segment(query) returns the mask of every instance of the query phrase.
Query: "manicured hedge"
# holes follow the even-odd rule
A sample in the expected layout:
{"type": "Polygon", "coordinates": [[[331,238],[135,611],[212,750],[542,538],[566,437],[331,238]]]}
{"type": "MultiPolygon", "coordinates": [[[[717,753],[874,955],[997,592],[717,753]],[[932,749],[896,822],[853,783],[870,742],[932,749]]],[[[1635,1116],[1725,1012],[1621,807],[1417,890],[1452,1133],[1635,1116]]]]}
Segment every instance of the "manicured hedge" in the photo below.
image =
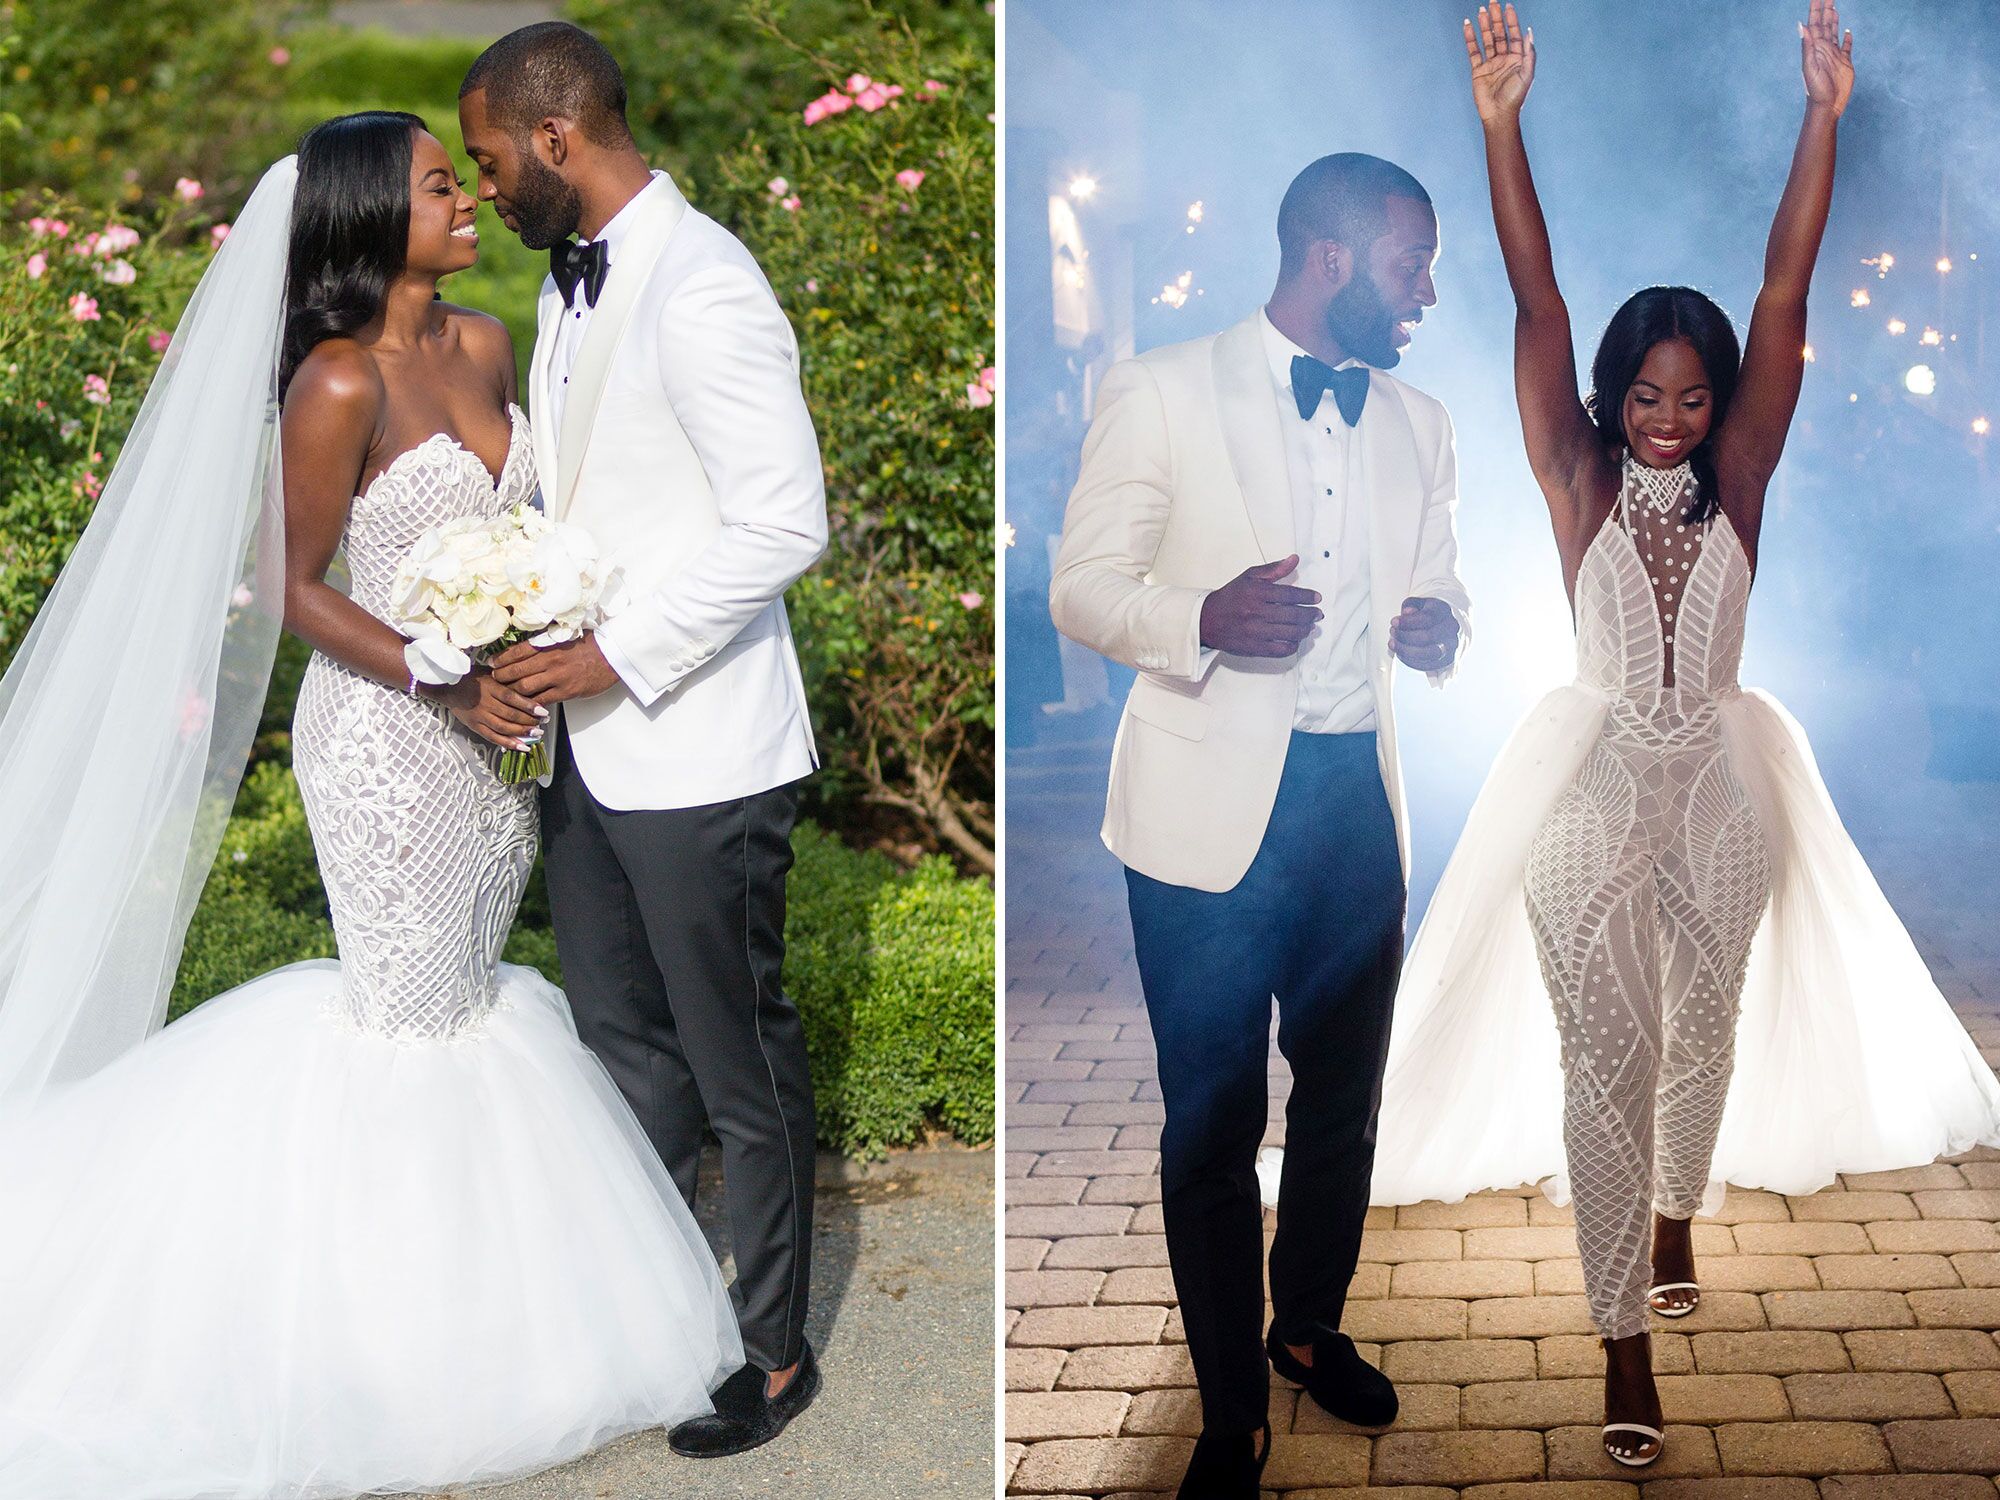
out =
{"type": "MultiPolygon", "coordinates": [[[[968,1143],[985,1143],[993,1135],[994,902],[988,881],[962,878],[940,857],[905,872],[880,853],[855,851],[808,822],[794,835],[797,860],[789,885],[786,986],[805,1019],[823,1146],[862,1156],[920,1141],[939,1128],[968,1143]]],[[[178,1017],[200,1001],[287,962],[334,955],[333,934],[296,785],[287,768],[269,760],[251,770],[191,926],[169,1012],[178,1017]]],[[[539,864],[504,954],[561,981],[539,864]]]]}

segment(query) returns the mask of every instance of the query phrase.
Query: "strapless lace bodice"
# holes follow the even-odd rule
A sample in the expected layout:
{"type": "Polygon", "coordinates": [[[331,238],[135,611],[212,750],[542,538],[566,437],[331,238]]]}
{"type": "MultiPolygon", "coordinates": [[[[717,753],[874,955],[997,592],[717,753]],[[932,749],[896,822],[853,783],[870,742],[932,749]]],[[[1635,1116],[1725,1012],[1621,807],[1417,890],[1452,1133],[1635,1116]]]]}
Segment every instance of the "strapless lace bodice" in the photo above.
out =
{"type": "MultiPolygon", "coordinates": [[[[341,960],[344,1018],[358,1029],[406,1040],[450,1038],[474,1030],[493,1002],[496,965],[532,864],[537,836],[534,784],[511,786],[497,778],[498,749],[469,731],[441,707],[357,673],[316,652],[304,677],[294,721],[294,764],[334,922],[341,960]]],[[[355,603],[388,621],[390,586],[397,567],[424,530],[464,516],[497,516],[535,494],[536,478],[525,415],[510,407],[510,446],[497,483],[475,453],[442,433],[397,456],[352,503],[343,541],[355,603]]]]}

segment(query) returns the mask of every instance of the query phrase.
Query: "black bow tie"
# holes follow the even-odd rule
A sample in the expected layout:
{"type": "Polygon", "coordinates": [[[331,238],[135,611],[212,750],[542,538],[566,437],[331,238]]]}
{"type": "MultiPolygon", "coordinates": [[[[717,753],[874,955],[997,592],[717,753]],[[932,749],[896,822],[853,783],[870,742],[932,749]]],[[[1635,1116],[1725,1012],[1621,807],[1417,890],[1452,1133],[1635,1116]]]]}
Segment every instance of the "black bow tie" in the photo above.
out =
{"type": "Polygon", "coordinates": [[[1296,355],[1291,363],[1291,383],[1301,418],[1311,420],[1324,394],[1331,388],[1341,416],[1350,428],[1358,425],[1369,390],[1369,370],[1361,365],[1335,369],[1310,355],[1296,355]]]}
{"type": "Polygon", "coordinates": [[[604,242],[596,241],[580,244],[564,240],[550,249],[550,268],[566,305],[573,306],[576,289],[581,283],[586,303],[594,309],[608,272],[608,251],[604,242]]]}

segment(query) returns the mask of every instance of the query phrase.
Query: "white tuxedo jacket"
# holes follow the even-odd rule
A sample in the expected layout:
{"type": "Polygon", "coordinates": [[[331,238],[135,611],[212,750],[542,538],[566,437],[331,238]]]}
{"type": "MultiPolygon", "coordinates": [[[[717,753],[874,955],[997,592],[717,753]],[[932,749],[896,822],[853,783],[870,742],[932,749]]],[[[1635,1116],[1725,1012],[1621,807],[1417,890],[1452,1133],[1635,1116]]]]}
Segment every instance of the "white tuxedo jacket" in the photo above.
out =
{"type": "Polygon", "coordinates": [[[643,210],[613,260],[570,376],[559,432],[548,419],[552,345],[565,305],[552,277],[543,282],[530,390],[544,511],[591,532],[605,560],[622,568],[630,601],[598,631],[627,684],[562,705],[578,772],[598,802],[619,810],[681,808],[740,798],[800,778],[818,762],[782,594],[824,551],[828,531],[817,440],[800,389],[796,339],[761,270],[746,249],[715,221],[691,209],[666,173],[657,172],[635,203],[643,210]]]}
{"type": "MultiPolygon", "coordinates": [[[[1245,875],[1266,832],[1293,726],[1298,690],[1297,660],[1218,655],[1202,673],[1197,646],[1200,601],[1247,569],[1297,552],[1292,481],[1259,320],[1257,313],[1219,335],[1161,348],[1116,365],[1104,377],[1050,585],[1052,616],[1062,633],[1140,672],[1125,706],[1113,752],[1103,841],[1127,866],[1165,882],[1216,892],[1232,889],[1245,875]]],[[[1436,596],[1468,625],[1469,599],[1456,573],[1456,466],[1452,427],[1442,404],[1383,372],[1371,370],[1369,395],[1352,441],[1369,508],[1369,638],[1379,760],[1407,876],[1409,843],[1394,724],[1389,626],[1408,596],[1436,596]]]]}

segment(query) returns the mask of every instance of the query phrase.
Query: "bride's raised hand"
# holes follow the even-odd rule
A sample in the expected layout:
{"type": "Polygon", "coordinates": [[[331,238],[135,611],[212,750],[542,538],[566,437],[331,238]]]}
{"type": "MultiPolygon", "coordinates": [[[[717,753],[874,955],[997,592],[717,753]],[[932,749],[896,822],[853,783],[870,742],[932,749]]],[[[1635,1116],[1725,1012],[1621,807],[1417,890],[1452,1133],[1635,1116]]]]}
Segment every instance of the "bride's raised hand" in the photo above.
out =
{"type": "Polygon", "coordinates": [[[1531,87],[1535,69],[1535,52],[1531,30],[1524,34],[1514,5],[1491,0],[1464,22],[1464,33],[1470,66],[1474,102],[1481,121],[1490,124],[1517,116],[1531,87]]]}
{"type": "Polygon", "coordinates": [[[1835,0],[1810,0],[1809,18],[1800,28],[1802,71],[1809,104],[1830,109],[1836,118],[1844,111],[1852,92],[1854,77],[1852,57],[1853,39],[1851,30],[1842,34],[1835,0]]]}

